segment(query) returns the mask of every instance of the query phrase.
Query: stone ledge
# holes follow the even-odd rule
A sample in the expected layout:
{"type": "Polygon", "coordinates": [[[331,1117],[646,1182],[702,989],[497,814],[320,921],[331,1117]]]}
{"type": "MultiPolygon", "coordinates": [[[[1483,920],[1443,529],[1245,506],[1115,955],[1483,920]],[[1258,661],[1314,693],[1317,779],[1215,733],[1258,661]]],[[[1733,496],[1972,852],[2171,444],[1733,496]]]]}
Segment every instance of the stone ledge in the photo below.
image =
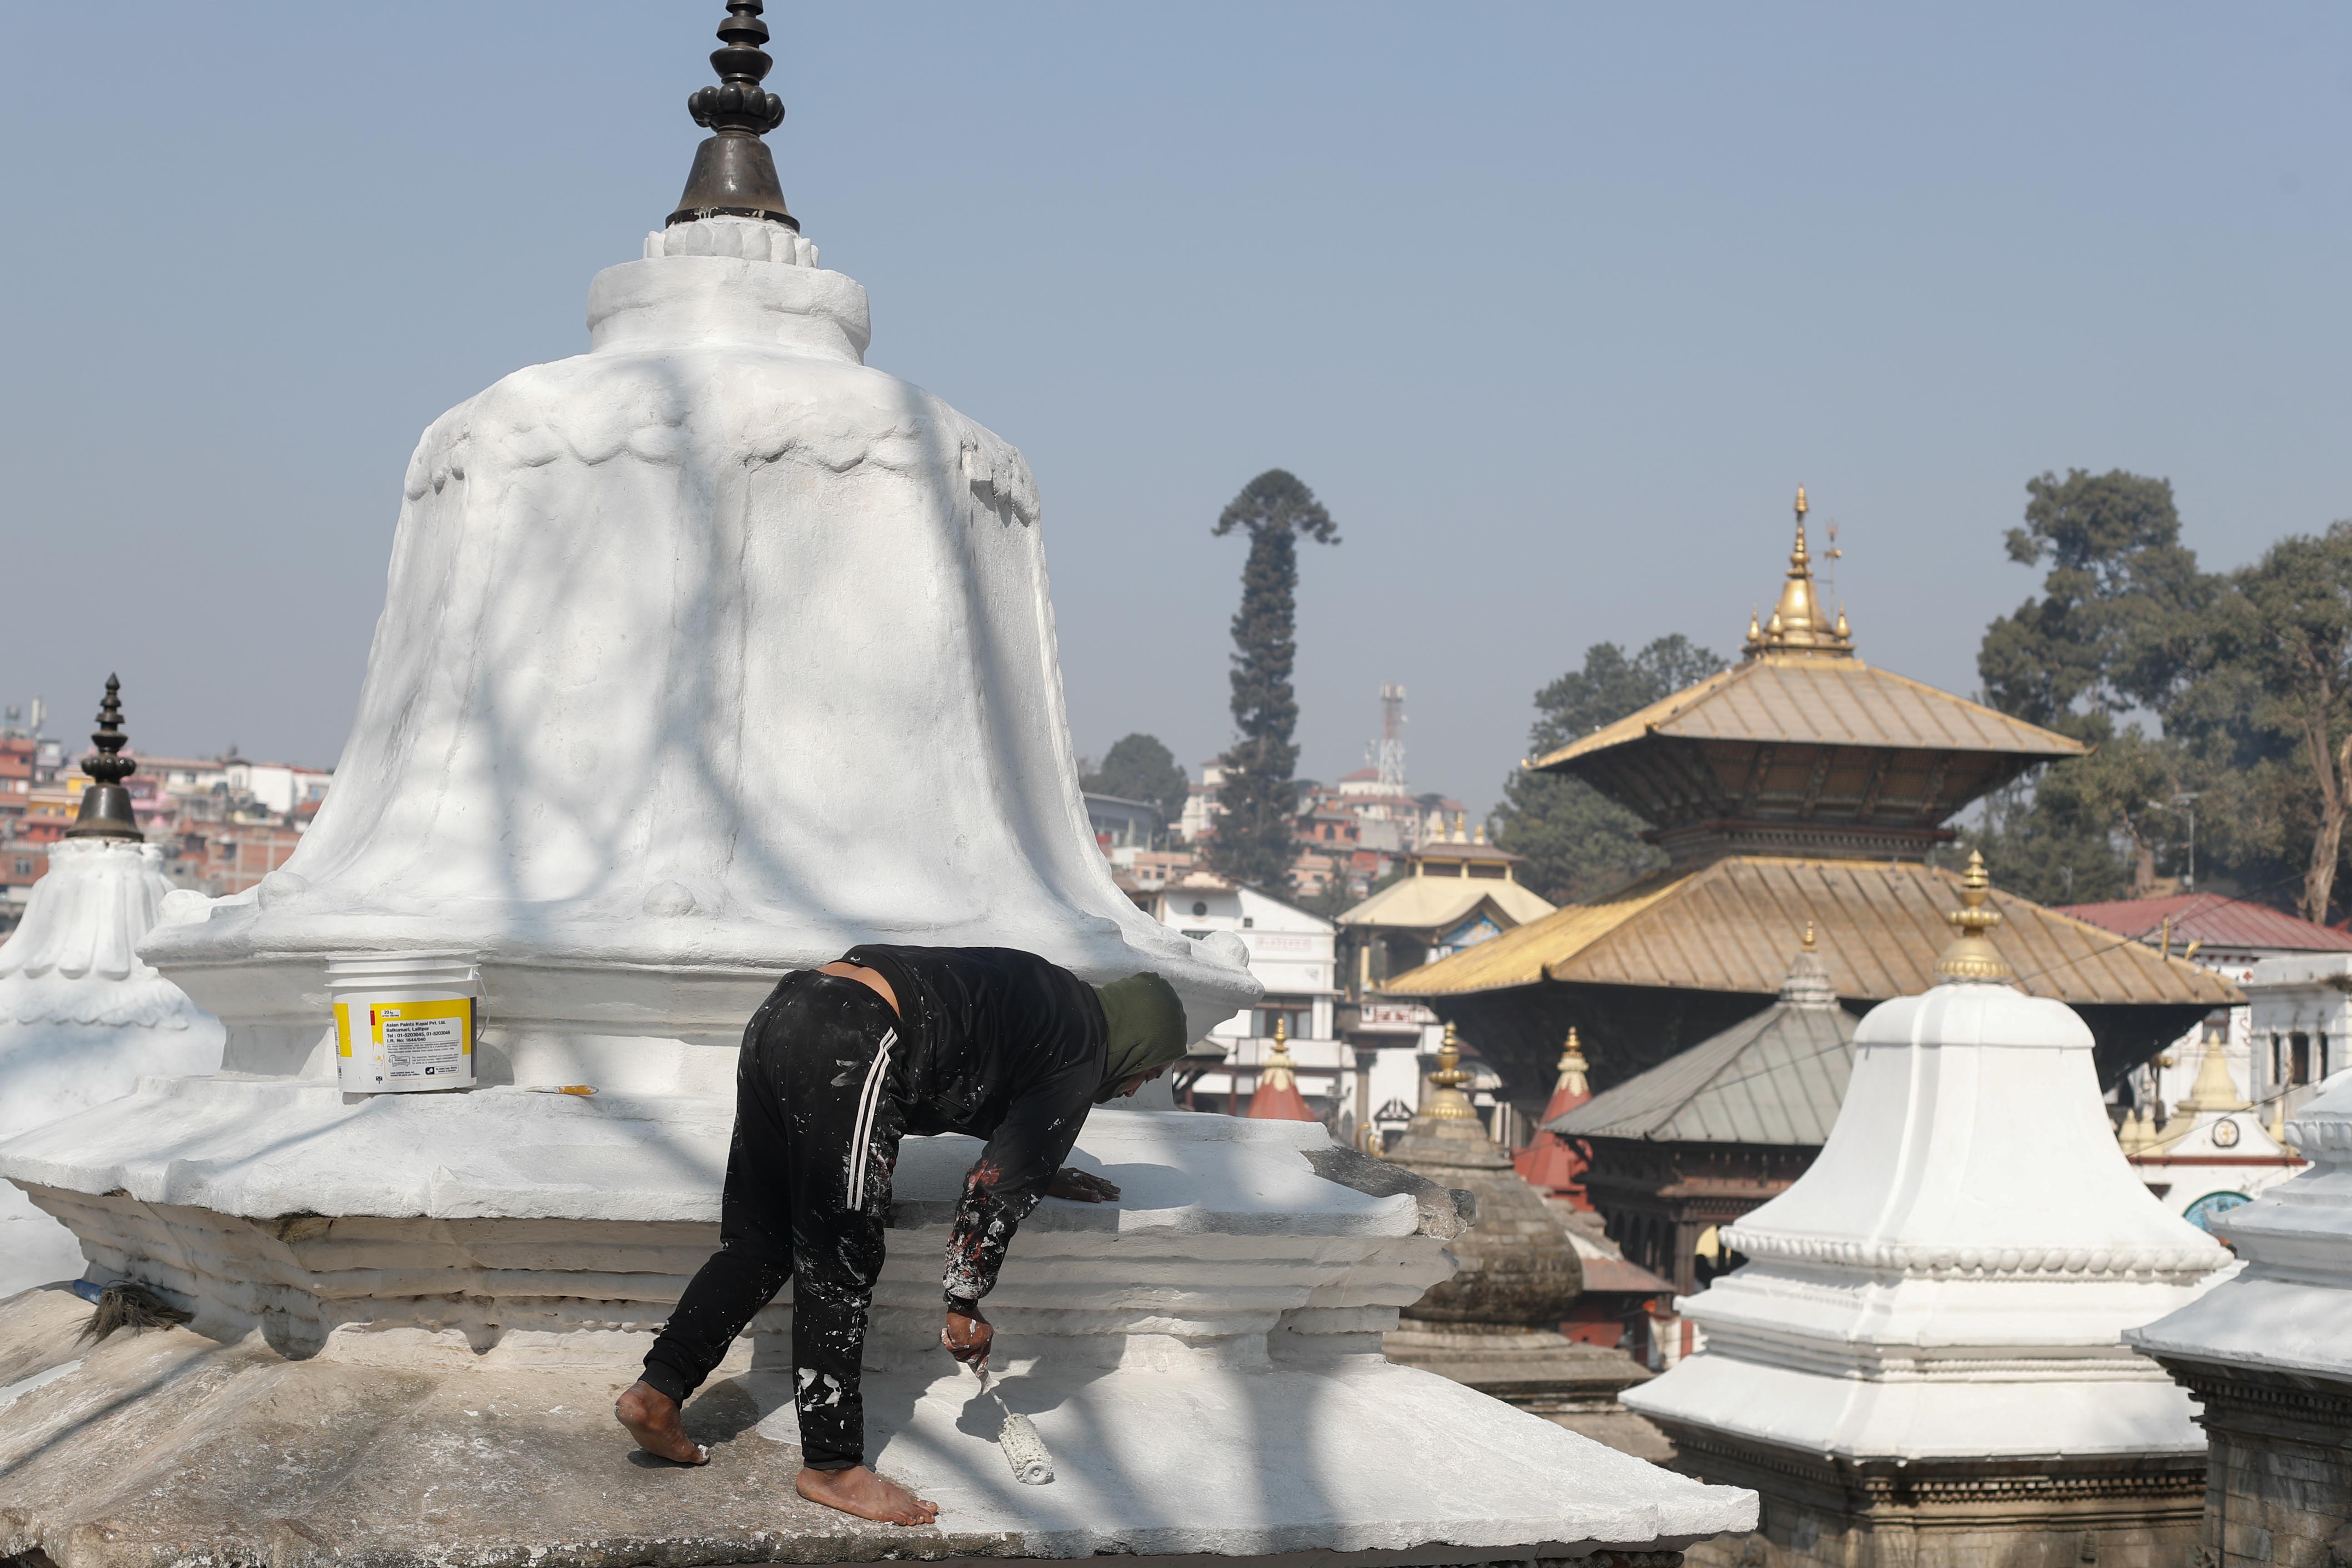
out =
{"type": "Polygon", "coordinates": [[[226,1345],[180,1329],[73,1345],[86,1306],[65,1291],[44,1289],[0,1306],[0,1559],[43,1552],[59,1568],[153,1568],[197,1561],[226,1568],[362,1564],[368,1568],[700,1568],[704,1564],[1216,1554],[1356,1565],[1608,1558],[1626,1568],[1664,1568],[1692,1541],[1754,1526],[1752,1496],[1678,1478],[1433,1377],[1362,1356],[1334,1367],[1182,1374],[1007,1365],[1003,1395],[1036,1420],[1061,1473],[1049,1488],[1014,1483],[963,1373],[868,1373],[869,1435],[878,1463],[942,1505],[938,1528],[911,1531],[866,1524],[801,1501],[791,1490],[798,1458],[784,1374],[730,1366],[689,1405],[688,1426],[717,1457],[691,1470],[635,1456],[607,1411],[628,1375],[604,1367],[441,1371],[281,1360],[254,1338],[226,1345]]]}

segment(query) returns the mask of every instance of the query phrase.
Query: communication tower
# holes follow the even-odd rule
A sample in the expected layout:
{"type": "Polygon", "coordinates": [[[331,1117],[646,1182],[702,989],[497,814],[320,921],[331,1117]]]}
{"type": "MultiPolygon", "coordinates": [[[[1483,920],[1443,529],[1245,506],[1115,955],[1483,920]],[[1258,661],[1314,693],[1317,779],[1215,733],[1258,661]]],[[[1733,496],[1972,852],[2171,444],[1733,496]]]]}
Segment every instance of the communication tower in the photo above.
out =
{"type": "Polygon", "coordinates": [[[1386,795],[1402,795],[1406,793],[1405,750],[1403,738],[1405,688],[1402,684],[1383,684],[1380,689],[1382,715],[1382,730],[1375,758],[1380,784],[1386,795]]]}

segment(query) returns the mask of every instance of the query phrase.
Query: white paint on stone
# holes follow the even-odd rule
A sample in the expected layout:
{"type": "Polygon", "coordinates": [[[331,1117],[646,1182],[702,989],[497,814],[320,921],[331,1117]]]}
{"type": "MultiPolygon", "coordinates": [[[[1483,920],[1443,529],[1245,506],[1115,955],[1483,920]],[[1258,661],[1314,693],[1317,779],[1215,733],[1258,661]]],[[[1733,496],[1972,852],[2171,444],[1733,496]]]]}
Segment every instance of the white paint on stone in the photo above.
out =
{"type": "Polygon", "coordinates": [[[0,1388],[0,1410],[14,1404],[18,1398],[70,1375],[83,1365],[82,1360],[78,1358],[31,1374],[0,1388]]]}
{"type": "Polygon", "coordinates": [[[1706,1333],[1705,1350],[1622,1399],[1645,1415],[1811,1454],[1858,1459],[2005,1458],[2202,1452],[2189,1397],[2123,1344],[2122,1333],[2190,1302],[2220,1278],[2229,1255],[2207,1235],[2165,1209],[2130,1171],[2104,1115],[2088,1027],[2066,1005],[1994,984],[1950,983],[1876,1006],[1857,1027],[1853,1077],[1827,1146],[1798,1184],[1725,1232],[1749,1262],[1678,1305],[1706,1333]]]}
{"type": "MultiPolygon", "coordinates": [[[[122,839],[62,839],[48,848],[49,870],[34,887],[23,921],[0,949],[0,1141],[128,1094],[142,1076],[209,1073],[221,1060],[223,1030],[179,989],[138,958],[135,945],[152,925],[172,886],[163,873],[161,847],[122,839]]],[[[0,1296],[82,1274],[85,1259],[70,1231],[44,1215],[16,1187],[0,1187],[0,1296]]]]}
{"type": "MultiPolygon", "coordinates": [[[[638,1058],[677,1057],[676,1045],[728,1045],[782,971],[832,959],[856,940],[1013,944],[1044,953],[1098,983],[1149,967],[1176,984],[1202,1034],[1256,993],[1247,975],[1141,913],[1118,889],[1087,830],[1064,712],[1035,487],[1018,451],[928,394],[861,363],[869,331],[865,290],[839,273],[721,253],[782,228],[714,218],[665,231],[658,256],[606,269],[590,289],[591,353],[515,373],[434,422],[410,462],[388,587],[353,731],[316,823],[272,885],[191,911],[151,938],[150,957],[230,1025],[229,1067],[265,1074],[295,1071],[316,1042],[324,958],[359,950],[455,949],[480,956],[489,1021],[503,1032],[479,1067],[486,1081],[593,1081],[603,1039],[638,1058]]],[[[698,1074],[669,1063],[646,1069],[694,1092],[698,1074]]]]}

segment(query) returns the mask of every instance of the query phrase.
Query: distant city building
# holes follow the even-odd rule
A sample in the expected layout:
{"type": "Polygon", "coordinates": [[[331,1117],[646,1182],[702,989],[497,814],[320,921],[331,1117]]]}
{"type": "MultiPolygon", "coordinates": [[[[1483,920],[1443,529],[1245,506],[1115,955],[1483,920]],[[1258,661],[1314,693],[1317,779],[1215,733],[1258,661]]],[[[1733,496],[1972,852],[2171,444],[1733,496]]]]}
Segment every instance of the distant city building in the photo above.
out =
{"type": "MultiPolygon", "coordinates": [[[[136,756],[139,770],[124,782],[139,828],[163,854],[163,871],[175,885],[218,897],[248,889],[288,860],[332,784],[331,771],[242,758],[233,749],[219,758],[136,756]]],[[[46,852],[74,824],[80,806],[79,780],[65,770],[64,742],[13,731],[0,735],[0,931],[12,928],[48,864],[46,852]]]]}
{"type": "MultiPolygon", "coordinates": [[[[1300,897],[1318,899],[1335,893],[1362,898],[1392,870],[1396,858],[1462,827],[1465,809],[1461,802],[1435,792],[1412,794],[1406,784],[1402,736],[1404,688],[1397,685],[1381,686],[1382,739],[1366,748],[1373,764],[1348,774],[1330,786],[1302,780],[1289,891],[1300,897]]],[[[1192,784],[1173,836],[1196,847],[1214,837],[1224,768],[1220,761],[1202,764],[1199,782],[1192,784]]]]}
{"type": "Polygon", "coordinates": [[[1160,810],[1154,804],[1087,792],[1083,796],[1090,825],[1098,844],[1107,850],[1117,848],[1152,848],[1160,830],[1160,810]]]}
{"type": "Polygon", "coordinates": [[[1274,1048],[1276,1023],[1282,1024],[1297,1086],[1318,1117],[1351,1137],[1355,1118],[1346,1092],[1354,1064],[1347,1047],[1335,1036],[1334,924],[1274,896],[1196,869],[1137,900],[1149,913],[1188,936],[1199,938],[1219,931],[1234,933],[1248,952],[1250,971],[1266,988],[1259,1002],[1212,1028],[1206,1054],[1189,1058],[1178,1068],[1178,1101],[1200,1109],[1243,1113],[1274,1048]]]}
{"type": "Polygon", "coordinates": [[[1472,833],[1429,838],[1401,857],[1407,874],[1339,916],[1350,996],[1360,1002],[1370,999],[1390,978],[1489,941],[1514,928],[1553,913],[1556,906],[1516,880],[1522,858],[1485,841],[1483,826],[1472,833]]]}
{"type": "Polygon", "coordinates": [[[1129,879],[1127,885],[1132,896],[1154,891],[1192,871],[1197,858],[1191,849],[1155,850],[1129,846],[1108,847],[1106,852],[1117,871],[1129,879]]]}
{"type": "Polygon", "coordinates": [[[1219,762],[1203,763],[1200,780],[1191,784],[1178,826],[1181,837],[1187,844],[1199,845],[1214,837],[1216,817],[1223,813],[1217,799],[1223,780],[1224,770],[1219,762]]]}

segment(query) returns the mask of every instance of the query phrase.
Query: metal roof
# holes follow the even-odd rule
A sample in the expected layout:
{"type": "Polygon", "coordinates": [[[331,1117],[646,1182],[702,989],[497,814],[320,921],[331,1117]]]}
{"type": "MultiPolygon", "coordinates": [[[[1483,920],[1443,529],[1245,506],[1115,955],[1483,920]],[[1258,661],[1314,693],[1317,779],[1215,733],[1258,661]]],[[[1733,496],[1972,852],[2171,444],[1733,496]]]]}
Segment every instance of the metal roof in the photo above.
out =
{"type": "MultiPolygon", "coordinates": [[[[1668,870],[1592,902],[1573,905],[1388,982],[1382,991],[1391,995],[1431,996],[1500,990],[1553,981],[1771,994],[1780,989],[1790,943],[1807,922],[1814,923],[1834,992],[1849,999],[1870,1001],[1924,992],[1936,981],[1932,964],[1952,937],[1943,914],[1958,904],[1958,875],[1917,863],[1733,856],[1695,869],[1668,870]]],[[[2226,1005],[2244,998],[2220,974],[1995,889],[1990,902],[2005,918],[1991,941],[2017,972],[2025,992],[2078,1005],[2111,1004],[2226,1005]]]]}
{"type": "Polygon", "coordinates": [[[1725,670],[1532,762],[1531,768],[1545,769],[1657,734],[1686,739],[1993,752],[2053,759],[2084,754],[2090,748],[2080,742],[1853,658],[1806,658],[1768,653],[1725,670]]]}
{"type": "Polygon", "coordinates": [[[2177,949],[2195,941],[2218,948],[2289,952],[2352,951],[2352,935],[2269,907],[2210,893],[2193,893],[2158,898],[2059,906],[2058,912],[2124,936],[2143,940],[2158,937],[2168,918],[2177,949]]]}
{"type": "Polygon", "coordinates": [[[1546,1125],[1559,1134],[1671,1142],[1731,1142],[1821,1146],[1835,1121],[1851,1073],[1854,1021],[1843,1007],[1798,1005],[1782,1001],[1592,1099],[1546,1125]]]}
{"type": "Polygon", "coordinates": [[[1507,879],[1409,876],[1378,891],[1337,917],[1339,924],[1418,930],[1449,926],[1465,918],[1488,899],[1514,926],[1550,915],[1556,907],[1531,889],[1507,879]]]}

